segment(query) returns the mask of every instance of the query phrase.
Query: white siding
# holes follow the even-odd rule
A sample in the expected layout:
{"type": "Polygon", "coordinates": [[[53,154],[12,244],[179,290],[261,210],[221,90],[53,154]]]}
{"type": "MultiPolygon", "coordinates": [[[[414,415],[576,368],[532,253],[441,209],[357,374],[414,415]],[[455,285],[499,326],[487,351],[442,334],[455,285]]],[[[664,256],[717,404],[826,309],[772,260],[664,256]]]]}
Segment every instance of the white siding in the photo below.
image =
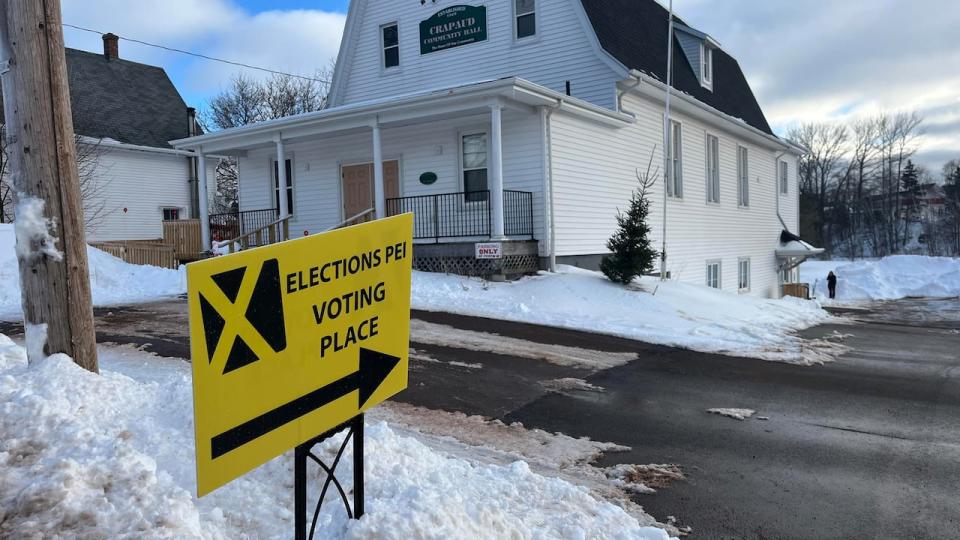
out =
{"type": "MultiPolygon", "coordinates": [[[[87,227],[87,241],[146,239],[157,239],[162,237],[162,208],[180,208],[182,218],[188,218],[190,203],[188,159],[177,155],[110,148],[102,148],[98,164],[93,170],[90,181],[96,186],[94,190],[95,195],[84,200],[85,212],[92,215],[99,208],[102,218],[87,227]]],[[[212,184],[214,178],[211,165],[209,177],[212,184]]]]}
{"type": "MultiPolygon", "coordinates": [[[[677,113],[674,118],[683,124],[683,199],[668,199],[668,269],[674,278],[697,284],[705,284],[707,260],[722,260],[724,291],[737,292],[737,262],[742,256],[751,258],[752,283],[751,294],[772,297],[779,295],[775,251],[782,228],[776,216],[777,181],[775,171],[776,152],[748,143],[729,132],[716,129],[677,113]],[[706,203],[705,139],[708,130],[719,138],[720,204],[706,203]],[[737,204],[736,151],[738,143],[749,148],[750,208],[739,208],[737,204]]],[[[618,208],[625,209],[631,192],[637,185],[636,170],[645,171],[652,153],[652,169],[659,178],[652,194],[650,223],[657,250],[661,246],[662,200],[662,111],[660,106],[633,96],[627,96],[624,108],[638,115],[638,124],[619,130],[608,129],[566,114],[556,114],[552,127],[557,245],[558,256],[606,253],[605,243],[615,228],[615,216],[618,208]]],[[[796,223],[796,158],[788,155],[791,165],[791,192],[782,202],[787,224],[796,223]]]]}
{"type": "Polygon", "coordinates": [[[354,0],[362,2],[356,8],[356,25],[352,43],[343,43],[342,86],[336,105],[486,80],[518,76],[560,92],[565,91],[565,81],[571,81],[572,95],[609,108],[615,108],[615,82],[620,79],[604,53],[594,46],[595,40],[578,0],[537,0],[537,38],[519,43],[514,40],[513,0],[489,0],[470,4],[487,6],[488,40],[424,55],[420,55],[419,24],[440,10],[454,5],[449,2],[428,2],[424,5],[414,0],[354,0]],[[401,67],[385,72],[382,68],[380,29],[383,24],[399,22],[401,67]]]}
{"type": "MultiPolygon", "coordinates": [[[[340,193],[340,166],[372,162],[372,135],[369,131],[286,144],[287,157],[293,159],[294,208],[290,235],[321,232],[341,222],[344,218],[340,193]]],[[[411,196],[464,191],[460,174],[459,137],[463,131],[489,130],[489,114],[411,126],[382,128],[383,157],[385,161],[396,160],[400,162],[401,196],[411,196]],[[424,171],[438,174],[438,182],[428,186],[419,183],[419,177],[424,171]]],[[[543,215],[542,180],[543,148],[539,113],[505,110],[503,116],[504,189],[534,192],[534,212],[535,234],[538,239],[543,239],[543,215]]],[[[254,210],[274,207],[270,166],[276,155],[274,148],[253,151],[240,159],[240,210],[254,210]]]]}
{"type": "Polygon", "coordinates": [[[798,156],[791,154],[787,154],[780,158],[788,164],[788,194],[780,196],[780,214],[790,231],[795,234],[799,234],[799,195],[798,156]]]}

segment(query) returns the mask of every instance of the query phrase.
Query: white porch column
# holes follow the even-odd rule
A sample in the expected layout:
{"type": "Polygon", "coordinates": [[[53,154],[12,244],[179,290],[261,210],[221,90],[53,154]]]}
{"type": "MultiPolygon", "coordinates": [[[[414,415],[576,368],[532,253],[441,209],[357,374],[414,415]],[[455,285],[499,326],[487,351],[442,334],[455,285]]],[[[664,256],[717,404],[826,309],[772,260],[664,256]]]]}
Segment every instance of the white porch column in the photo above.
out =
{"type": "MultiPolygon", "coordinates": [[[[287,194],[287,177],[285,163],[286,163],[284,147],[282,135],[278,134],[275,139],[277,156],[277,193],[280,219],[290,218],[290,211],[287,194]]],[[[288,239],[283,237],[284,227],[280,226],[277,238],[282,242],[288,239]]]]}
{"type": "Polygon", "coordinates": [[[502,144],[502,105],[498,102],[491,104],[491,157],[489,167],[490,179],[491,229],[491,236],[495,239],[500,239],[504,237],[503,175],[502,144]]]}
{"type": "Polygon", "coordinates": [[[208,202],[208,192],[207,171],[205,157],[202,148],[197,149],[198,189],[198,202],[201,233],[202,251],[211,251],[211,245],[210,224],[208,202]]]}
{"type": "Polygon", "coordinates": [[[275,139],[277,158],[277,181],[278,193],[279,215],[281,219],[290,216],[290,210],[288,206],[288,199],[286,195],[287,181],[285,162],[285,152],[282,137],[278,135],[275,139]]]}
{"type": "Polygon", "coordinates": [[[381,128],[377,120],[372,124],[373,146],[374,186],[376,219],[381,219],[386,217],[386,200],[383,169],[383,162],[381,140],[381,128]]]}

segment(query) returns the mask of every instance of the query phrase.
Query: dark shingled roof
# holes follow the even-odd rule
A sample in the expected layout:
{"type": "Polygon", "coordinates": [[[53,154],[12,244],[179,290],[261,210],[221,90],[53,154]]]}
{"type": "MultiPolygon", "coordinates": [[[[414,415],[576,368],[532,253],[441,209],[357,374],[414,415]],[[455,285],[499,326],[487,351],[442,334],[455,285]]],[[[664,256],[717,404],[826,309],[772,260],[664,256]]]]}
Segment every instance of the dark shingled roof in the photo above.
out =
{"type": "MultiPolygon", "coordinates": [[[[668,21],[668,11],[655,0],[581,0],[587,14],[603,48],[628,68],[651,74],[666,83],[666,70],[668,21]]],[[[772,135],[770,127],[737,61],[722,50],[714,50],[713,92],[702,87],[695,72],[683,53],[678,41],[674,37],[674,74],[673,87],[730,116],[741,119],[751,126],[772,135]]],[[[682,20],[674,16],[675,21],[685,24],[682,20]]]]}
{"type": "Polygon", "coordinates": [[[163,69],[121,59],[108,60],[101,54],[69,49],[65,50],[75,132],[80,135],[98,138],[108,138],[130,144],[170,149],[168,141],[188,137],[188,114],[186,104],[163,69]]]}

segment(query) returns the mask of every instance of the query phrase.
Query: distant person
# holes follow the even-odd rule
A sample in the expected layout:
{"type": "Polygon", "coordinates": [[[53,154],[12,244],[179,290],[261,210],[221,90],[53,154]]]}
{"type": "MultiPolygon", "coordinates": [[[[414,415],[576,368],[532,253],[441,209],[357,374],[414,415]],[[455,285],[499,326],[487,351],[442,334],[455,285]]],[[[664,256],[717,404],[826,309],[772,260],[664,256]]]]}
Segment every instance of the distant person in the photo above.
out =
{"type": "Polygon", "coordinates": [[[828,275],[827,279],[829,294],[829,299],[835,299],[836,293],[837,277],[832,270],[828,275]]]}

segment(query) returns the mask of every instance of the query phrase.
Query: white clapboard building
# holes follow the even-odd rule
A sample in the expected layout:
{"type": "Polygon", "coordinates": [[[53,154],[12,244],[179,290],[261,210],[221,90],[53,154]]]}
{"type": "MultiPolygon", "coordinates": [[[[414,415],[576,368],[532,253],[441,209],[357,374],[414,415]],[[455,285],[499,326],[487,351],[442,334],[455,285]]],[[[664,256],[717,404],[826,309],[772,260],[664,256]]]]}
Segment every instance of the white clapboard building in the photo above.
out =
{"type": "MultiPolygon", "coordinates": [[[[163,237],[163,222],[198,217],[196,159],[193,153],[173,148],[168,140],[187,136],[198,131],[194,110],[186,105],[163,68],[120,59],[117,35],[108,34],[103,37],[103,54],[72,49],[65,51],[74,130],[78,137],[78,152],[87,241],[94,242],[138,240],[155,240],[163,237]]],[[[212,173],[216,162],[210,160],[208,170],[212,173]]]]}
{"type": "MultiPolygon", "coordinates": [[[[510,274],[562,263],[596,268],[613,231],[618,209],[623,209],[649,163],[662,176],[668,13],[653,0],[352,0],[327,110],[174,141],[174,146],[207,155],[233,155],[239,157],[241,213],[274,212],[289,223],[291,236],[310,234],[362,220],[405,212],[415,213],[416,265],[420,269],[480,274],[510,274]]],[[[659,248],[666,196],[667,271],[672,278],[760,296],[776,296],[810,246],[799,240],[797,171],[799,148],[773,134],[736,60],[703,30],[691,28],[677,17],[674,41],[671,166],[675,172],[666,190],[662,178],[654,187],[651,222],[659,248]]]]}

